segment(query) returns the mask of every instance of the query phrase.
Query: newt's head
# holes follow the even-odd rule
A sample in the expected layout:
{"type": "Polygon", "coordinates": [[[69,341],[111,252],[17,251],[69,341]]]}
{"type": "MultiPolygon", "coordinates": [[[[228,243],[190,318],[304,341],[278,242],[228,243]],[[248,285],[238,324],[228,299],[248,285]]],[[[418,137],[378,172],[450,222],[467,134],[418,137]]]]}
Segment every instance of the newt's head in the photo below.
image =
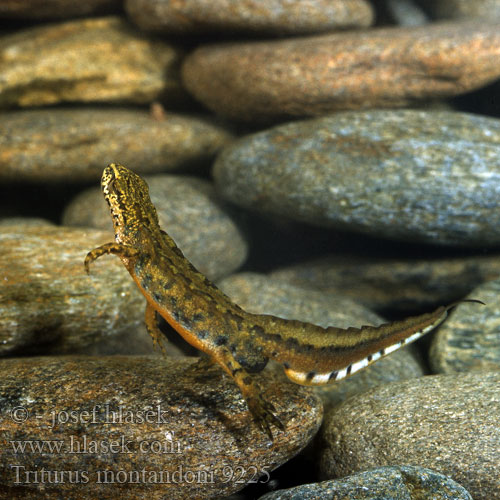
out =
{"type": "Polygon", "coordinates": [[[110,207],[115,233],[116,242],[122,242],[142,228],[145,227],[152,231],[159,230],[159,224],[156,210],[150,199],[148,185],[142,178],[122,165],[112,163],[105,168],[101,179],[101,186],[106,200],[110,207]]]}

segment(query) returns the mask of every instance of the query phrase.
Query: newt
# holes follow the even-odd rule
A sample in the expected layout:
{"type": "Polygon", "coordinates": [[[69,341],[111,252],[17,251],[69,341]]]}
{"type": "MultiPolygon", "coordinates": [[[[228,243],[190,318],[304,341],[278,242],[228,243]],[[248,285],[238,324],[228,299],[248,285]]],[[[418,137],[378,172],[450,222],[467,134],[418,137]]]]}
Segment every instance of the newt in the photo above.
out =
{"type": "Polygon", "coordinates": [[[274,406],[263,398],[253,375],[263,370],[270,359],[280,363],[289,379],[296,383],[306,385],[320,385],[340,380],[370,365],[374,362],[431,331],[444,321],[450,309],[456,305],[442,306],[431,312],[378,326],[351,327],[344,329],[333,326],[326,328],[305,322],[285,319],[271,315],[248,313],[236,304],[201,273],[186,259],[171,237],[160,228],[156,210],[150,199],[147,183],[139,176],[122,165],[112,163],[104,169],[101,182],[104,197],[109,205],[114,227],[115,241],[103,245],[89,252],[83,263],[88,274],[90,262],[106,254],[113,254],[119,257],[146,299],[145,324],[156,345],[165,337],[157,325],[157,314],[161,315],[186,341],[209,356],[209,360],[219,364],[233,379],[238,386],[256,423],[272,439],[271,424],[284,431],[284,425],[276,415],[274,406]]]}

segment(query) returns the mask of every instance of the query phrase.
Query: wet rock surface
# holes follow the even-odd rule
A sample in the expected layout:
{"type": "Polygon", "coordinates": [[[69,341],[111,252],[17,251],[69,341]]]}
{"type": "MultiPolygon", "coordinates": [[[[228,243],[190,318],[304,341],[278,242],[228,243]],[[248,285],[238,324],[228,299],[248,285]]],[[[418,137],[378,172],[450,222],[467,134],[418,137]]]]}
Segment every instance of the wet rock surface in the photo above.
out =
{"type": "Polygon", "coordinates": [[[431,365],[435,373],[443,373],[464,372],[475,370],[500,370],[500,282],[499,279],[482,284],[469,294],[469,298],[483,301],[486,305],[482,306],[475,304],[461,304],[453,313],[447,322],[439,329],[434,338],[429,355],[431,365]]]}
{"type": "Polygon", "coordinates": [[[97,182],[105,165],[118,160],[140,174],[198,168],[207,169],[217,151],[230,140],[230,134],[223,128],[207,120],[166,112],[160,121],[149,112],[136,109],[104,108],[59,108],[3,113],[0,125],[0,180],[7,181],[79,182],[92,180],[97,182]]]}
{"type": "Polygon", "coordinates": [[[465,23],[439,24],[410,28],[388,28],[269,42],[245,42],[202,46],[188,56],[183,66],[183,79],[188,90],[211,110],[237,120],[248,121],[268,121],[290,117],[327,114],[334,111],[386,107],[401,107],[410,105],[419,100],[457,95],[485,85],[500,77],[500,33],[499,24],[465,23]]]}
{"type": "Polygon", "coordinates": [[[182,93],[177,73],[180,57],[179,50],[162,41],[149,39],[135,30],[118,16],[65,22],[27,29],[0,38],[0,72],[3,76],[0,85],[0,107],[19,106],[23,107],[47,105],[68,102],[115,102],[146,103],[165,95],[181,97],[182,93]]]}
{"type": "Polygon", "coordinates": [[[377,311],[391,310],[406,314],[417,311],[431,309],[436,306],[449,304],[466,296],[481,283],[500,278],[500,260],[498,255],[494,253],[492,255],[456,256],[432,258],[369,258],[358,256],[335,255],[295,265],[272,272],[271,276],[296,286],[332,293],[341,293],[367,307],[377,311]]]}
{"type": "MultiPolygon", "coordinates": [[[[246,258],[247,246],[241,232],[218,199],[211,184],[204,180],[195,177],[162,175],[145,178],[149,184],[151,198],[158,212],[160,224],[176,242],[189,260],[202,272],[212,279],[217,279],[236,270],[246,258]]],[[[113,240],[112,221],[108,206],[99,188],[92,188],[77,196],[66,209],[63,215],[63,223],[67,225],[96,227],[109,230],[109,239],[113,240]]]]}
{"type": "Polygon", "coordinates": [[[344,478],[301,486],[287,490],[278,491],[264,495],[260,500],[313,500],[320,498],[344,498],[354,500],[376,500],[382,498],[394,500],[419,500],[423,498],[431,498],[435,500],[472,500],[471,496],[464,488],[454,481],[443,475],[422,467],[406,466],[395,466],[391,467],[381,467],[344,478]]]}
{"type": "Polygon", "coordinates": [[[248,480],[266,480],[266,474],[297,453],[307,444],[319,427],[322,413],[320,401],[305,389],[291,389],[271,379],[262,380],[266,397],[280,407],[279,416],[286,425],[286,432],[276,432],[273,445],[252,421],[246,405],[236,385],[217,367],[197,371],[192,360],[166,361],[148,357],[117,356],[98,358],[62,357],[12,359],[0,361],[0,452],[2,456],[0,480],[4,487],[12,488],[15,482],[28,495],[46,492],[53,495],[77,496],[81,498],[131,499],[142,498],[161,499],[211,498],[224,496],[241,489],[248,480]],[[15,452],[12,443],[44,443],[55,447],[52,452],[15,452]],[[48,481],[59,473],[60,483],[48,481]]]}
{"type": "Polygon", "coordinates": [[[500,395],[498,388],[500,372],[483,372],[477,373],[431,376],[397,383],[377,388],[349,399],[326,416],[322,438],[325,442],[321,460],[322,477],[331,478],[352,474],[372,467],[400,463],[419,465],[448,476],[467,489],[475,500],[484,500],[496,497],[499,487],[498,464],[500,460],[500,431],[497,424],[500,413],[500,395]]]}
{"type": "Polygon", "coordinates": [[[125,5],[129,18],[142,29],[166,34],[173,33],[195,34],[222,31],[228,33],[258,33],[268,35],[299,34],[311,33],[356,27],[367,27],[373,22],[374,13],[370,3],[364,0],[341,0],[333,3],[326,0],[315,0],[305,3],[298,0],[254,0],[243,2],[233,2],[229,0],[164,1],[160,0],[126,0],[125,5]]]}
{"type": "Polygon", "coordinates": [[[500,120],[452,112],[430,112],[405,110],[344,113],[321,118],[285,124],[243,138],[224,149],[217,158],[214,168],[215,182],[224,198],[245,207],[340,229],[355,230],[391,239],[484,247],[498,245],[500,241],[500,227],[499,212],[495,209],[500,181],[496,166],[500,160],[500,120]]]}
{"type": "Polygon", "coordinates": [[[94,263],[91,276],[87,276],[84,270],[83,261],[88,251],[109,241],[109,234],[104,231],[45,226],[37,227],[24,226],[17,230],[4,226],[0,232],[0,277],[0,354],[15,353],[22,354],[49,349],[53,352],[70,352],[98,342],[107,336],[119,336],[127,330],[134,330],[143,320],[145,301],[118,258],[110,258],[94,263]]]}

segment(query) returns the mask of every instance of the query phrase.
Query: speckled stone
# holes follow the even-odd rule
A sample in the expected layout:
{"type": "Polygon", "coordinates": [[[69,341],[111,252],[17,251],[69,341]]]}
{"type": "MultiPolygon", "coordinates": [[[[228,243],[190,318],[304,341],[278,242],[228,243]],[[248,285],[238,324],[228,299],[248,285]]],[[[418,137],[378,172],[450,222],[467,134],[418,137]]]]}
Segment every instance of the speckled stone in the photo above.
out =
{"type": "Polygon", "coordinates": [[[449,373],[476,370],[500,370],[500,279],[483,284],[470,293],[468,297],[484,301],[485,306],[479,306],[475,304],[463,304],[455,310],[449,319],[438,331],[433,339],[430,352],[430,362],[433,369],[436,373],[449,373]]]}
{"type": "Polygon", "coordinates": [[[52,19],[62,19],[76,16],[95,15],[103,13],[117,12],[120,8],[120,0],[86,0],[82,2],[76,2],[72,0],[3,0],[0,4],[0,18],[11,19],[35,19],[39,20],[52,19]]]}
{"type": "Polygon", "coordinates": [[[412,28],[396,27],[290,39],[278,41],[227,43],[202,46],[187,57],[183,66],[183,79],[188,90],[199,100],[215,112],[243,121],[268,121],[290,116],[323,115],[332,111],[384,107],[402,107],[426,99],[458,95],[485,85],[500,77],[500,24],[458,22],[430,25],[412,28]]]}
{"type": "Polygon", "coordinates": [[[480,283],[497,278],[500,274],[500,256],[494,253],[490,255],[482,255],[427,259],[397,258],[393,257],[383,258],[356,257],[349,255],[333,255],[279,269],[270,274],[277,279],[304,288],[327,292],[334,294],[340,293],[373,310],[380,311],[397,311],[402,314],[431,309],[436,306],[449,304],[466,296],[480,283]]]}
{"type": "Polygon", "coordinates": [[[500,212],[496,210],[500,185],[500,120],[457,112],[397,110],[393,111],[347,112],[321,118],[289,123],[247,136],[224,148],[216,160],[213,172],[218,188],[225,198],[242,206],[334,228],[353,230],[386,238],[430,243],[476,246],[498,246],[500,242],[500,212]]]}
{"type": "Polygon", "coordinates": [[[119,161],[139,173],[163,172],[169,170],[182,170],[195,167],[207,169],[217,151],[229,142],[231,137],[228,131],[206,120],[166,112],[162,120],[158,120],[150,113],[138,109],[100,108],[60,109],[50,109],[9,112],[3,113],[0,125],[0,180],[10,181],[75,182],[94,180],[98,181],[104,167],[112,161],[119,161]]]}
{"type": "Polygon", "coordinates": [[[162,41],[149,39],[129,26],[125,21],[117,17],[108,17],[65,22],[26,29],[0,38],[0,107],[20,106],[25,107],[71,102],[115,102],[146,103],[163,96],[177,98],[182,95],[177,68],[181,55],[178,49],[162,41]]]}
{"type": "Polygon", "coordinates": [[[394,466],[392,467],[382,467],[374,469],[341,479],[326,481],[320,483],[308,484],[285,490],[281,490],[264,495],[260,500],[317,500],[322,499],[341,500],[385,500],[472,500],[470,494],[461,486],[449,478],[443,475],[422,467],[406,466],[394,466]]]}
{"type": "Polygon", "coordinates": [[[0,226],[5,227],[12,227],[16,228],[20,226],[54,226],[55,224],[47,219],[34,217],[20,217],[10,217],[0,218],[0,226]]]}
{"type": "Polygon", "coordinates": [[[272,446],[267,436],[252,421],[247,406],[234,382],[217,366],[201,371],[193,366],[192,360],[167,361],[150,357],[116,356],[97,358],[68,357],[7,359],[0,362],[0,482],[11,489],[17,479],[27,497],[43,489],[58,498],[101,499],[198,499],[219,498],[239,490],[250,480],[266,479],[266,474],[292,457],[305,447],[319,427],[322,415],[320,400],[304,388],[283,386],[271,376],[259,377],[265,395],[277,408],[277,415],[286,425],[286,432],[276,431],[272,446]],[[61,443],[61,452],[14,453],[12,440],[40,443],[61,443]],[[79,471],[81,481],[70,482],[69,472],[57,486],[42,477],[42,471],[79,471]],[[38,481],[26,476],[26,471],[39,471],[38,481]],[[163,484],[159,474],[164,471],[163,484]],[[103,480],[107,470],[108,482],[103,480]],[[54,416],[59,417],[52,426],[54,416]]]}
{"type": "MultiPolygon", "coordinates": [[[[174,239],[190,261],[203,273],[211,279],[217,279],[234,271],[243,263],[247,254],[247,245],[240,231],[217,198],[212,185],[208,182],[194,177],[163,175],[146,177],[150,190],[151,198],[157,209],[161,227],[174,239]]],[[[63,224],[73,226],[90,226],[110,231],[110,240],[112,240],[112,221],[108,206],[105,202],[100,188],[96,187],[85,191],[76,197],[66,209],[63,215],[63,224]]]]}
{"type": "MultiPolygon", "coordinates": [[[[305,321],[325,327],[333,325],[341,328],[360,327],[366,324],[377,325],[383,323],[382,318],[348,298],[338,294],[328,294],[296,287],[276,279],[254,273],[240,273],[224,279],[219,284],[222,290],[244,309],[257,314],[272,314],[284,318],[305,321]]],[[[384,358],[363,370],[339,382],[312,388],[322,399],[326,411],[354,394],[361,393],[372,387],[394,381],[420,377],[424,374],[423,367],[413,352],[412,346],[408,346],[384,358]]],[[[281,365],[276,370],[282,371],[281,365]]]]}
{"type": "Polygon", "coordinates": [[[334,2],[326,0],[314,0],[306,2],[299,0],[253,0],[242,2],[235,2],[231,0],[126,0],[125,5],[129,18],[142,29],[166,34],[177,33],[197,34],[214,32],[221,33],[255,33],[273,35],[314,33],[352,27],[367,27],[374,21],[374,12],[369,2],[362,0],[338,0],[334,2]]]}
{"type": "Polygon", "coordinates": [[[36,227],[24,226],[16,230],[7,226],[0,231],[0,336],[0,354],[14,353],[42,352],[46,349],[55,352],[70,352],[86,347],[107,337],[120,336],[130,330],[134,330],[144,319],[145,301],[120,261],[115,258],[103,258],[94,263],[90,278],[84,271],[83,261],[88,251],[109,241],[109,234],[103,231],[44,226],[36,227]]]}
{"type": "Polygon", "coordinates": [[[324,443],[321,460],[321,470],[324,478],[336,478],[379,466],[396,464],[417,465],[428,468],[448,476],[466,488],[475,500],[491,500],[498,497],[500,489],[500,477],[497,470],[500,459],[500,429],[498,425],[500,417],[500,372],[482,372],[464,374],[440,375],[401,382],[377,388],[351,398],[330,412],[325,419],[322,438],[324,443]]]}
{"type": "Polygon", "coordinates": [[[460,18],[469,19],[475,17],[482,17],[488,19],[500,19],[500,0],[418,0],[432,16],[437,19],[451,19],[460,18]]]}

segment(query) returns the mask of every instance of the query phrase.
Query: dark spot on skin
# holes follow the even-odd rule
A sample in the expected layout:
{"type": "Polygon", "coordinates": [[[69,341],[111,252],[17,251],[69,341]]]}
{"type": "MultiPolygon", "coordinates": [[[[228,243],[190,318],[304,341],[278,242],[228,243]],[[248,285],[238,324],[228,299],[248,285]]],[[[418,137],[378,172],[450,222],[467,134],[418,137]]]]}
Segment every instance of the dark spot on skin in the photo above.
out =
{"type": "Polygon", "coordinates": [[[165,290],[169,290],[173,287],[174,283],[173,279],[172,281],[163,281],[162,285],[165,290]]]}
{"type": "Polygon", "coordinates": [[[152,297],[153,295],[153,299],[158,303],[161,303],[163,298],[162,294],[161,294],[157,292],[153,292],[152,297]]]}
{"type": "Polygon", "coordinates": [[[293,349],[299,346],[299,343],[297,339],[293,338],[288,338],[285,343],[286,347],[289,349],[293,349]]]}
{"type": "Polygon", "coordinates": [[[384,348],[383,350],[382,348],[379,352],[380,356],[384,356],[385,352],[384,348]]]}
{"type": "Polygon", "coordinates": [[[371,362],[373,358],[372,355],[368,355],[367,357],[367,361],[370,362],[371,362]]]}
{"type": "Polygon", "coordinates": [[[205,319],[205,315],[202,313],[195,313],[192,317],[192,321],[195,322],[203,321],[205,319]]]}
{"type": "Polygon", "coordinates": [[[242,382],[246,385],[252,385],[252,381],[253,382],[251,377],[247,376],[242,379],[242,382]]]}
{"type": "Polygon", "coordinates": [[[252,332],[253,332],[259,335],[263,335],[265,333],[264,329],[260,326],[259,325],[255,325],[251,327],[252,332]]]}
{"type": "Polygon", "coordinates": [[[284,364],[283,362],[283,366],[286,370],[290,369],[290,367],[289,363],[285,362],[284,364]]]}
{"type": "Polygon", "coordinates": [[[236,352],[237,348],[235,344],[231,344],[229,347],[230,352],[233,354],[236,352]]]}
{"type": "Polygon", "coordinates": [[[231,371],[231,372],[234,377],[238,372],[243,371],[245,371],[241,368],[237,368],[231,371]]]}
{"type": "Polygon", "coordinates": [[[177,298],[175,297],[170,297],[170,300],[172,307],[177,308],[177,298]]]}
{"type": "Polygon", "coordinates": [[[402,339],[400,343],[403,344],[405,343],[407,339],[402,339]]]}
{"type": "Polygon", "coordinates": [[[309,371],[311,372],[307,373],[306,378],[309,382],[310,381],[315,377],[316,373],[315,371],[309,371]]]}
{"type": "Polygon", "coordinates": [[[147,287],[151,284],[152,280],[153,279],[151,274],[147,273],[145,273],[142,278],[142,282],[145,287],[147,287]]]}
{"type": "Polygon", "coordinates": [[[275,351],[273,351],[271,354],[272,357],[275,357],[279,354],[275,351]]]}
{"type": "Polygon", "coordinates": [[[329,377],[329,381],[334,380],[336,380],[338,373],[338,371],[335,371],[331,372],[331,373],[329,377]]]}
{"type": "Polygon", "coordinates": [[[228,339],[224,336],[219,336],[215,338],[214,342],[216,346],[221,346],[226,344],[228,339]]]}
{"type": "Polygon", "coordinates": [[[205,339],[209,336],[209,332],[206,330],[201,330],[197,332],[196,335],[199,339],[205,339]]]}
{"type": "Polygon", "coordinates": [[[347,367],[346,374],[348,375],[350,374],[352,369],[352,365],[350,365],[347,367]]]}

